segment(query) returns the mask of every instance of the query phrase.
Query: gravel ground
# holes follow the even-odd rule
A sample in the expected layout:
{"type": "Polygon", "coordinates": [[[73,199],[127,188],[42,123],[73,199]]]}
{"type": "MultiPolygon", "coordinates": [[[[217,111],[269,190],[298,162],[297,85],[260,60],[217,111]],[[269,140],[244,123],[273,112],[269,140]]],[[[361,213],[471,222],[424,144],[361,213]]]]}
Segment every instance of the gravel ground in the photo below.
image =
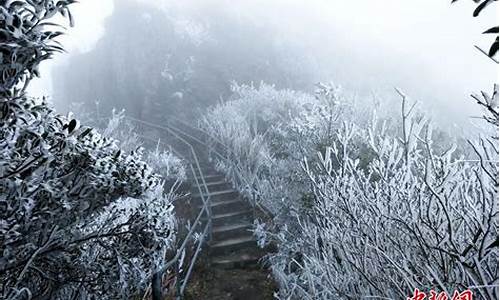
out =
{"type": "Polygon", "coordinates": [[[230,270],[215,268],[208,269],[206,268],[199,268],[194,272],[195,276],[191,279],[185,295],[187,300],[273,300],[273,294],[277,287],[269,271],[262,269],[228,269],[230,270]]]}

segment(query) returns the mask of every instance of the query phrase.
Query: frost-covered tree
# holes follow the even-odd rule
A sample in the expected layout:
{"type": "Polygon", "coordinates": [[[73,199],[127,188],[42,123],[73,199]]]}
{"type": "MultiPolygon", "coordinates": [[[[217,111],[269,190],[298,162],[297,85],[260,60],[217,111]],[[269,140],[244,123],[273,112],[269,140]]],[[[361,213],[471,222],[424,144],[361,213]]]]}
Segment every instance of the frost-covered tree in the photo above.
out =
{"type": "Polygon", "coordinates": [[[52,30],[47,27],[58,28],[58,25],[46,21],[57,14],[69,17],[71,25],[73,21],[68,6],[76,1],[72,0],[54,1],[21,1],[1,0],[0,7],[0,75],[0,94],[2,97],[9,96],[14,96],[25,89],[30,80],[35,76],[39,76],[38,65],[43,61],[51,58],[54,53],[61,52],[63,49],[55,38],[63,33],[58,30],[52,30]],[[23,84],[22,88],[17,86],[23,84]]]}
{"type": "Polygon", "coordinates": [[[369,128],[364,129],[349,121],[335,130],[339,141],[321,155],[321,163],[314,164],[304,163],[304,171],[309,175],[314,193],[312,210],[307,217],[298,216],[301,238],[297,238],[297,232],[282,231],[276,236],[282,246],[279,256],[273,257],[275,273],[284,287],[281,291],[283,297],[292,296],[305,299],[358,298],[373,296],[395,299],[407,296],[416,287],[424,290],[437,289],[452,295],[454,290],[472,289],[476,297],[483,299],[498,299],[498,163],[495,159],[498,149],[494,140],[486,138],[470,144],[477,153],[477,157],[460,155],[455,145],[443,152],[435,151],[431,125],[427,120],[408,116],[408,123],[401,126],[409,129],[407,143],[403,137],[391,135],[384,122],[376,122],[369,128]],[[356,137],[363,137],[373,155],[366,169],[361,167],[355,141],[356,137]],[[283,256],[289,251],[300,252],[300,259],[283,256]],[[296,267],[290,270],[290,264],[296,267]]]}
{"type": "Polygon", "coordinates": [[[277,91],[265,86],[258,89],[248,87],[238,90],[236,100],[212,108],[201,126],[214,138],[214,148],[229,158],[214,155],[221,169],[231,176],[242,191],[273,213],[271,222],[257,225],[256,233],[262,244],[270,241],[276,244],[277,252],[269,256],[269,262],[280,287],[279,297],[283,299],[357,299],[368,297],[396,299],[405,298],[417,287],[423,290],[436,289],[453,294],[454,290],[471,289],[478,299],[498,299],[498,154],[497,133],[498,115],[488,110],[486,119],[490,122],[482,136],[463,145],[434,138],[438,132],[427,118],[402,94],[401,119],[380,117],[352,106],[338,89],[321,85],[315,97],[289,91],[277,91]]]}
{"type": "Polygon", "coordinates": [[[149,284],[153,273],[163,265],[166,250],[172,245],[175,230],[170,194],[163,194],[162,180],[143,160],[141,148],[130,152],[121,151],[116,140],[102,135],[92,128],[81,126],[75,118],[57,115],[44,100],[31,99],[23,92],[32,77],[38,75],[38,64],[63,48],[54,40],[61,32],[51,30],[60,26],[49,21],[56,13],[71,17],[68,6],[76,1],[68,0],[8,1],[0,1],[0,127],[0,299],[56,299],[129,298],[143,291],[149,284]]]}

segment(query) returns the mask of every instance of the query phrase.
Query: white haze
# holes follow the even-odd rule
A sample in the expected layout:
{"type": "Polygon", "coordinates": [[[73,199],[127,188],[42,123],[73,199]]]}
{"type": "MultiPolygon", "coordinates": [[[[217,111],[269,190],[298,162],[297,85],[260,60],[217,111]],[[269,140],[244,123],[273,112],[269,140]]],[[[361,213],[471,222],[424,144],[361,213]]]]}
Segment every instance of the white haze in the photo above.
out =
{"type": "MultiPolygon", "coordinates": [[[[494,10],[487,10],[478,18],[472,18],[472,12],[475,6],[470,0],[462,0],[452,5],[449,0],[421,0],[415,1],[393,0],[376,1],[372,0],[318,0],[308,1],[290,0],[226,1],[222,0],[200,1],[164,1],[142,0],[167,10],[173,10],[183,13],[215,6],[246,18],[250,18],[294,42],[317,61],[318,76],[315,80],[330,81],[343,86],[349,90],[372,91],[382,96],[392,94],[392,87],[398,86],[415,99],[421,101],[434,110],[434,114],[459,120],[477,113],[469,96],[472,91],[490,90],[497,74],[496,66],[473,47],[474,43],[486,49],[491,41],[491,37],[482,36],[481,32],[494,25],[497,20],[494,10]]],[[[77,23],[62,40],[69,54],[58,55],[54,60],[42,67],[42,78],[35,81],[31,88],[31,93],[37,96],[52,94],[50,71],[53,67],[71,58],[72,54],[89,51],[103,34],[105,19],[112,14],[114,5],[121,5],[119,0],[83,0],[72,8],[77,23]]]]}

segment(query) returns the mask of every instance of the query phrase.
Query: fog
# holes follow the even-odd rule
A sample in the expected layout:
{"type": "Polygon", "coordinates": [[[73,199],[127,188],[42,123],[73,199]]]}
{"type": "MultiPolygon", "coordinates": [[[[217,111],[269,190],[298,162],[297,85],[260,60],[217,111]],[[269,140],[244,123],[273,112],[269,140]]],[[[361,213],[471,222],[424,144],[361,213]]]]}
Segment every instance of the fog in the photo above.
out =
{"type": "Polygon", "coordinates": [[[498,29],[498,0],[80,0],[0,0],[0,255],[0,299],[196,299],[213,300],[342,299],[499,299],[499,139],[498,29]],[[70,25],[61,36],[60,24],[70,25]]]}
{"type": "Polygon", "coordinates": [[[474,91],[489,90],[496,77],[496,65],[474,48],[475,43],[487,50],[492,37],[482,36],[481,32],[495,24],[496,16],[493,10],[487,11],[477,19],[472,17],[474,2],[463,0],[452,5],[446,0],[426,0],[412,1],[390,0],[381,1],[365,0],[351,1],[329,0],[223,1],[85,0],[73,7],[76,24],[61,41],[68,51],[42,67],[42,78],[32,83],[32,95],[50,95],[59,110],[75,109],[72,104],[79,103],[93,111],[95,100],[106,113],[113,107],[122,108],[140,117],[149,113],[142,104],[162,102],[157,108],[149,109],[161,114],[177,113],[186,115],[230,97],[229,85],[232,80],[241,83],[270,83],[282,88],[311,91],[317,82],[334,82],[361,99],[376,96],[388,99],[396,98],[392,87],[399,87],[412,98],[421,102],[438,119],[461,123],[470,116],[479,114],[469,96],[474,91]]]}

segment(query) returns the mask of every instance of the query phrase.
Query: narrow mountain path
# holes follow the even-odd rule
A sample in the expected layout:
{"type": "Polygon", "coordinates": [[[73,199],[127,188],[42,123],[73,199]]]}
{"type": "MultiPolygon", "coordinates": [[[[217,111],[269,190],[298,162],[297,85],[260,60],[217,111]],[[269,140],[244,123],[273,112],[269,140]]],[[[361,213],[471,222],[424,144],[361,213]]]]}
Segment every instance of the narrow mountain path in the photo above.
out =
{"type": "MultiPolygon", "coordinates": [[[[197,260],[184,294],[185,299],[222,300],[270,300],[274,299],[273,295],[277,288],[269,270],[261,265],[261,258],[267,253],[258,247],[252,232],[255,211],[249,203],[232,185],[221,172],[217,171],[208,157],[208,149],[202,141],[203,137],[195,137],[198,133],[191,127],[189,134],[179,131],[174,134],[169,134],[163,130],[161,135],[175,151],[183,156],[197,170],[189,144],[196,155],[203,176],[197,175],[196,181],[189,165],[187,171],[190,188],[191,200],[187,202],[179,213],[189,215],[196,216],[203,206],[200,190],[196,182],[200,183],[204,180],[207,186],[208,192],[202,187],[203,196],[210,196],[211,201],[212,223],[209,242],[204,246],[202,254],[197,260]]],[[[183,124],[177,124],[177,128],[181,128],[183,124]]],[[[201,222],[208,222],[207,218],[201,222]]]]}
{"type": "MultiPolygon", "coordinates": [[[[184,299],[203,300],[272,300],[277,287],[268,269],[264,267],[261,260],[267,252],[259,248],[252,232],[254,217],[257,213],[249,203],[232,185],[221,172],[217,171],[209,158],[209,150],[204,141],[206,137],[204,133],[187,123],[182,121],[175,124],[158,125],[150,122],[128,117],[127,119],[134,122],[137,130],[144,133],[141,137],[144,143],[152,147],[164,147],[171,150],[187,163],[187,172],[188,180],[182,184],[180,189],[190,193],[174,204],[180,224],[194,222],[203,206],[203,196],[210,196],[210,208],[212,215],[212,225],[209,231],[208,242],[202,245],[202,252],[196,261],[193,271],[188,281],[184,293],[184,299]],[[197,186],[204,181],[207,189],[197,186]],[[192,170],[197,174],[195,178],[192,170]]],[[[208,222],[206,218],[200,220],[201,224],[208,222]]],[[[188,268],[185,263],[183,268],[188,268]]],[[[184,269],[184,275],[188,271],[184,269]]]]}
{"type": "MultiPolygon", "coordinates": [[[[204,160],[205,156],[201,155],[200,165],[209,193],[204,195],[210,195],[211,200],[212,220],[211,240],[208,245],[205,258],[198,261],[186,292],[186,299],[229,300],[261,300],[272,299],[276,287],[269,271],[263,268],[259,261],[266,252],[257,247],[256,241],[252,234],[253,210],[249,203],[235,190],[222,174],[214,169],[209,162],[204,160]]],[[[194,205],[203,206],[198,187],[193,183],[191,192],[194,205]]]]}
{"type": "Polygon", "coordinates": [[[208,269],[197,269],[186,292],[185,297],[186,300],[198,300],[202,299],[213,300],[270,300],[274,299],[273,294],[276,288],[275,284],[266,272],[260,270],[240,269],[221,269],[216,267],[208,269]]]}

